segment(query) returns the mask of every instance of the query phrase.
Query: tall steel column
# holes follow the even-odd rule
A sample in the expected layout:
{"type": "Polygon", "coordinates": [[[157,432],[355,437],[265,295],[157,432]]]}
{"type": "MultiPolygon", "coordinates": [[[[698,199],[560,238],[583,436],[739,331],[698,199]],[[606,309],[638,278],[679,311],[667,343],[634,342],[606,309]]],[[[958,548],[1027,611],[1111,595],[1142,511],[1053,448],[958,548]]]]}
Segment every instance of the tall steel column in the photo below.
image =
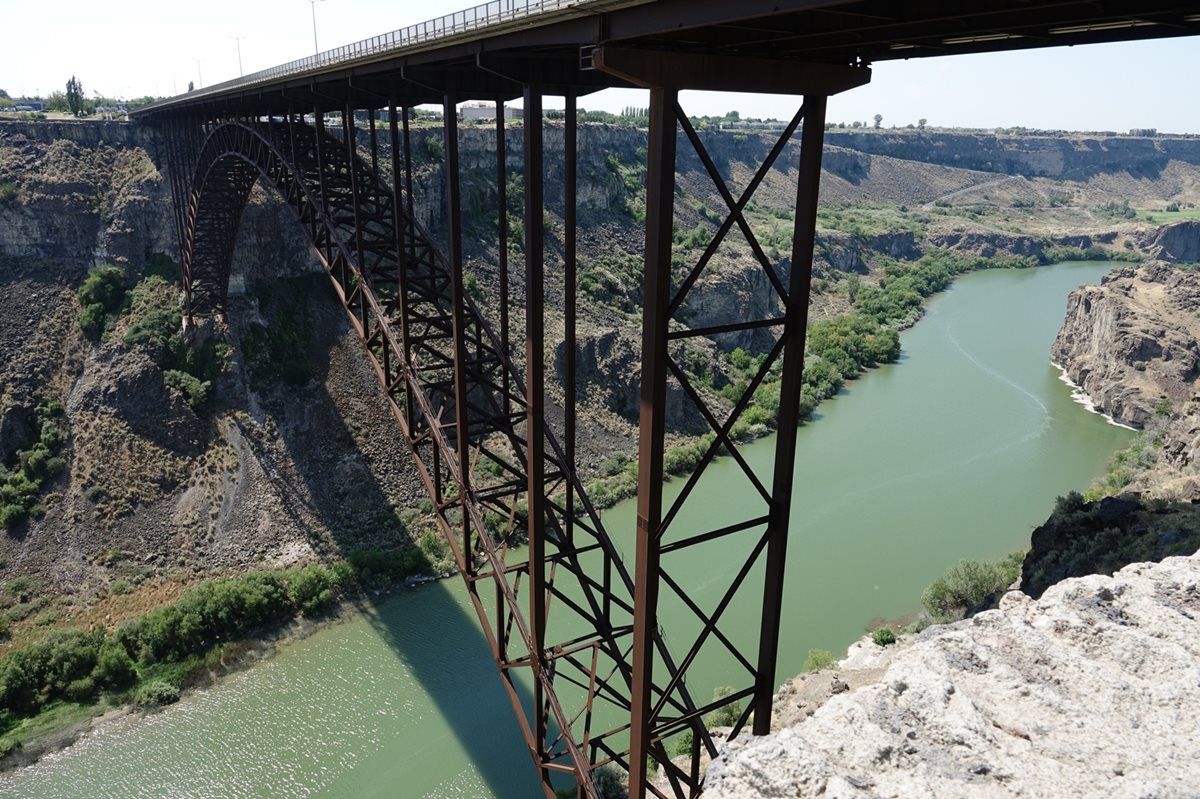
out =
{"type": "MultiPolygon", "coordinates": [[[[526,315],[527,491],[529,555],[529,621],[532,640],[531,663],[536,672],[544,669],[547,602],[545,569],[546,549],[545,443],[544,294],[544,150],[541,87],[529,82],[524,89],[524,120],[523,125],[525,213],[524,224],[526,315]]],[[[543,706],[545,699],[540,681],[534,680],[535,733],[538,749],[536,762],[544,763],[547,728],[543,706]]],[[[540,776],[550,796],[548,771],[541,767],[540,776]]]]}
{"type": "Polygon", "coordinates": [[[764,582],[764,593],[757,666],[758,676],[754,699],[753,734],[762,735],[770,732],[782,607],[785,559],[793,489],[806,331],[811,290],[812,266],[827,97],[809,94],[805,99],[802,144],[798,174],[791,270],[786,307],[779,410],[764,582]]]}
{"type": "MultiPolygon", "coordinates": [[[[573,476],[576,470],[577,336],[577,143],[577,105],[574,93],[568,93],[565,99],[564,130],[564,235],[563,239],[564,281],[564,335],[565,365],[563,395],[565,467],[573,476]]],[[[573,542],[575,507],[575,494],[569,482],[565,498],[566,539],[573,542]]]]}
{"type": "MultiPolygon", "coordinates": [[[[503,100],[497,100],[495,125],[496,145],[497,235],[500,331],[501,349],[505,356],[510,356],[509,301],[510,288],[509,281],[508,225],[507,192],[507,155],[504,111],[505,107],[503,100]]],[[[509,374],[506,370],[502,378],[502,392],[505,396],[503,412],[507,415],[513,413],[509,396],[511,391],[509,374]]]]}
{"type": "Polygon", "coordinates": [[[656,86],[650,90],[644,284],[643,303],[642,372],[640,399],[634,631],[630,755],[630,796],[643,797],[647,789],[646,764],[652,745],[654,691],[653,676],[659,583],[659,529],[662,519],[662,492],[665,425],[668,314],[671,282],[671,254],[676,151],[675,90],[656,86]]]}
{"type": "Polygon", "coordinates": [[[444,100],[444,115],[443,119],[447,216],[449,245],[447,254],[451,271],[451,293],[453,337],[455,422],[455,437],[457,461],[461,472],[458,496],[463,505],[461,516],[461,546],[468,575],[474,570],[470,519],[466,509],[466,502],[471,486],[471,468],[468,408],[468,391],[466,331],[465,325],[461,192],[456,98],[453,93],[446,93],[444,100]]]}

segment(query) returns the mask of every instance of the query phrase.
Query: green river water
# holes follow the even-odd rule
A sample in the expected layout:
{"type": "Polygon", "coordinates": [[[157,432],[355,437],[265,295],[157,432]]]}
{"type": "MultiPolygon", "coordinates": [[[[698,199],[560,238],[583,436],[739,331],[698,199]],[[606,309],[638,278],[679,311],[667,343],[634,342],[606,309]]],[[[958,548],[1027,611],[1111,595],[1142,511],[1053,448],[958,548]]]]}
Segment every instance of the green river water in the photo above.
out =
{"type": "MultiPolygon", "coordinates": [[[[778,676],[783,680],[799,671],[809,648],[841,651],[875,619],[902,616],[917,609],[922,588],[960,558],[993,558],[1027,546],[1029,531],[1049,514],[1054,496],[1086,486],[1131,434],[1077,405],[1047,358],[1071,288],[1098,279],[1111,265],[1076,263],[1023,271],[1000,270],[969,274],[929,304],[926,318],[904,334],[901,364],[875,369],[819,409],[819,420],[801,429],[778,676]]],[[[462,585],[451,579],[384,600],[362,615],[285,646],[277,656],[153,716],[107,723],[63,753],[0,780],[0,797],[348,797],[523,799],[541,793],[462,585]]],[[[680,522],[699,532],[735,515],[749,485],[727,458],[707,473],[680,522]]],[[[741,563],[731,550],[727,559],[710,547],[699,561],[672,564],[714,602],[741,563]]],[[[729,680],[726,662],[712,657],[688,683],[700,700],[729,680]]],[[[736,640],[757,630],[755,602],[731,605],[723,625],[736,640]]],[[[633,503],[624,503],[604,514],[607,525],[624,543],[633,532],[633,503]]],[[[773,438],[748,446],[746,457],[766,481],[771,469],[773,438]]],[[[670,632],[676,610],[663,605],[663,626],[670,632]]],[[[676,479],[667,485],[668,498],[684,484],[676,479]]],[[[742,546],[736,535],[724,546],[742,546]]]]}

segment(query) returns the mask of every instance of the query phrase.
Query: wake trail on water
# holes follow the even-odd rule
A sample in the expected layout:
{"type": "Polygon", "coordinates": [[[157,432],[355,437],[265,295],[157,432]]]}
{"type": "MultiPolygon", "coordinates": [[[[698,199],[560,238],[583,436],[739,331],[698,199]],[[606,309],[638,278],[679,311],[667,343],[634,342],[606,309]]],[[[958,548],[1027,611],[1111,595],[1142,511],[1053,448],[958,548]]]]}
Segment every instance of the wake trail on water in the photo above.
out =
{"type": "Polygon", "coordinates": [[[978,359],[966,349],[954,334],[952,325],[947,325],[946,330],[947,337],[959,352],[974,366],[986,375],[1007,386],[1034,403],[1043,412],[1043,432],[1048,428],[1054,417],[1049,408],[1039,397],[1029,390],[978,359]]]}
{"type": "Polygon", "coordinates": [[[1009,451],[1032,442],[1043,436],[1049,431],[1054,418],[1048,406],[1035,394],[981,361],[965,348],[955,335],[951,326],[947,325],[946,336],[955,347],[973,366],[993,380],[1002,384],[1033,403],[1041,412],[1041,418],[1037,428],[1026,431],[1024,435],[1010,439],[1000,446],[962,458],[941,462],[935,467],[913,471],[860,486],[855,490],[843,495],[839,501],[820,508],[807,515],[809,521],[814,522],[831,515],[873,493],[903,485],[931,479],[1002,455],[1009,451]]]}

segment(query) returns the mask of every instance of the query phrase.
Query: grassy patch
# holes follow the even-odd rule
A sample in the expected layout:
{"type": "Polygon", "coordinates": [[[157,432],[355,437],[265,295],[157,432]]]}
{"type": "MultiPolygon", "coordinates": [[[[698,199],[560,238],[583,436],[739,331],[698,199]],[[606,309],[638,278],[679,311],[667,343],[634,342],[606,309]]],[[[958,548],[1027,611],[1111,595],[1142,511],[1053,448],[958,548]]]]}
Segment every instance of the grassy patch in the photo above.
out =
{"type": "MultiPolygon", "coordinates": [[[[101,715],[108,707],[107,703],[84,703],[68,701],[56,701],[46,705],[37,715],[19,720],[10,716],[11,727],[0,736],[0,757],[21,748],[30,741],[90,718],[101,715]]],[[[0,718],[0,729],[4,728],[4,720],[0,718]]],[[[1,718],[6,711],[0,710],[1,718]]]]}
{"type": "Polygon", "coordinates": [[[1182,209],[1170,211],[1149,211],[1145,210],[1137,212],[1137,218],[1146,220],[1155,224],[1162,224],[1177,221],[1183,219],[1191,219],[1200,218],[1200,208],[1193,208],[1191,209],[1182,209]]]}

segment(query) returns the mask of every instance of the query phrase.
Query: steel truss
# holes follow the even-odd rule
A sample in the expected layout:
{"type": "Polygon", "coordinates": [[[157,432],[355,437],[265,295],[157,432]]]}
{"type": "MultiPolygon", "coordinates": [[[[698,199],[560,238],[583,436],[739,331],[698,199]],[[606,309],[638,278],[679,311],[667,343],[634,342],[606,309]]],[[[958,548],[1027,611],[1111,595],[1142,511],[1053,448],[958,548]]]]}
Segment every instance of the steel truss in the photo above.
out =
{"type": "Polygon", "coordinates": [[[768,731],[770,722],[826,94],[849,85],[811,93],[746,189],[735,199],[676,100],[676,88],[651,84],[636,572],[632,576],[584,489],[575,465],[575,149],[575,96],[567,92],[564,262],[566,374],[563,438],[546,421],[545,374],[542,87],[525,83],[524,163],[525,357],[518,363],[510,338],[504,121],[498,101],[496,174],[500,243],[498,332],[464,288],[461,197],[456,102],[466,98],[445,92],[444,146],[448,240],[444,253],[415,220],[409,114],[392,94],[385,109],[342,106],[339,124],[328,128],[323,107],[270,116],[240,117],[216,113],[164,122],[165,157],[176,198],[188,316],[225,314],[233,244],[244,205],[256,180],[266,180],[296,212],[364,346],[403,433],[468,592],[548,797],[553,774],[573,776],[580,796],[597,797],[593,772],[612,763],[629,773],[631,796],[696,797],[703,790],[703,758],[718,753],[706,716],[731,704],[739,708],[734,736],[752,719],[755,734],[768,731]],[[778,294],[783,315],[692,330],[679,323],[680,308],[732,228],[739,228],[778,294]],[[748,329],[773,330],[779,337],[760,370],[728,413],[710,407],[669,352],[673,341],[748,329]],[[729,209],[700,260],[672,282],[671,255],[676,138],[681,129],[729,209]],[[788,276],[765,256],[743,214],[748,201],[802,126],[795,237],[788,276]],[[729,454],[756,488],[764,506],[737,523],[712,530],[683,530],[678,514],[714,457],[729,454]],[[682,388],[716,436],[679,498],[666,508],[662,496],[665,393],[669,380],[682,388]],[[781,375],[780,432],[773,480],[769,488],[750,470],[730,432],[771,370],[781,375]],[[670,565],[672,555],[745,533],[744,561],[714,609],[703,609],[670,565]],[[737,646],[722,624],[723,614],[755,568],[762,572],[762,627],[753,647],[737,646]],[[688,676],[696,661],[715,649],[733,658],[743,672],[731,694],[700,702],[689,693],[688,676]],[[699,624],[699,634],[668,645],[657,617],[660,589],[680,599],[699,624]],[[692,735],[690,757],[671,761],[667,741],[687,731],[692,735]],[[661,767],[662,778],[651,782],[646,767],[650,757],[661,767]]]}

